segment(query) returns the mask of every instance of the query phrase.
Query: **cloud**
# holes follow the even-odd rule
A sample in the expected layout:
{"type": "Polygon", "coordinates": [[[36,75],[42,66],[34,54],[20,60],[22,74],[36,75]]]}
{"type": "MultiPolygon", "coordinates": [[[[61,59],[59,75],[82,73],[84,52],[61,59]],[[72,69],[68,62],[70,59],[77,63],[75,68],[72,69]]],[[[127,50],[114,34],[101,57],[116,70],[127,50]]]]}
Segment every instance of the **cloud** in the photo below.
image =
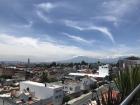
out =
{"type": "Polygon", "coordinates": [[[37,5],[37,7],[46,11],[47,12],[49,12],[53,9],[57,7],[58,6],[49,2],[45,2],[47,3],[42,3],[37,5]]]}
{"type": "Polygon", "coordinates": [[[79,30],[82,31],[83,31],[87,30],[85,31],[89,30],[93,30],[103,33],[103,35],[106,35],[114,44],[115,42],[114,38],[112,34],[107,27],[92,25],[94,24],[85,23],[83,23],[81,22],[82,23],[67,20],[65,21],[65,25],[79,30]]]}
{"type": "Polygon", "coordinates": [[[31,28],[33,24],[33,21],[30,21],[26,24],[12,24],[11,26],[18,28],[31,28]]]}
{"type": "Polygon", "coordinates": [[[53,21],[47,16],[43,14],[44,13],[38,10],[36,12],[39,18],[40,18],[46,22],[47,23],[53,23],[53,21]]]}
{"type": "Polygon", "coordinates": [[[75,21],[68,20],[64,20],[64,24],[69,27],[71,27],[77,29],[81,31],[85,30],[84,29],[83,27],[79,26],[79,23],[75,21]]]}
{"type": "Polygon", "coordinates": [[[33,21],[29,21],[29,23],[28,24],[24,24],[23,26],[24,28],[28,28],[32,27],[33,23],[33,21]]]}
{"type": "MultiPolygon", "coordinates": [[[[0,55],[4,57],[8,56],[12,56],[12,57],[16,56],[20,56],[25,57],[23,56],[29,57],[36,57],[39,59],[37,60],[47,61],[60,60],[70,58],[74,56],[82,55],[87,56],[99,56],[99,53],[94,52],[92,51],[88,51],[78,47],[74,46],[60,45],[62,44],[57,43],[53,43],[51,39],[51,41],[41,41],[41,40],[37,38],[27,37],[18,37],[11,35],[4,34],[0,34],[0,55]]],[[[33,59],[35,58],[31,58],[33,59]]],[[[14,61],[14,58],[13,59],[14,61]]]]}
{"type": "Polygon", "coordinates": [[[117,17],[110,15],[105,15],[101,16],[97,16],[90,18],[97,21],[104,21],[111,22],[115,25],[113,26],[118,26],[118,22],[120,21],[117,17]]]}
{"type": "Polygon", "coordinates": [[[112,34],[108,29],[109,28],[104,27],[92,26],[91,26],[86,29],[88,30],[95,30],[100,32],[106,35],[107,35],[108,39],[109,38],[114,44],[115,42],[114,38],[112,34]]]}
{"type": "Polygon", "coordinates": [[[103,47],[102,52],[106,52],[105,56],[106,55],[105,57],[110,57],[114,58],[114,57],[129,56],[140,56],[139,52],[140,54],[140,47],[134,47],[123,44],[118,44],[112,47],[108,48],[105,46],[104,47],[102,46],[103,47]]]}
{"type": "Polygon", "coordinates": [[[66,33],[62,33],[71,39],[77,42],[89,44],[91,44],[95,42],[95,40],[87,40],[83,38],[78,36],[72,35],[66,33]]]}
{"type": "Polygon", "coordinates": [[[56,10],[61,8],[70,9],[71,10],[72,8],[72,11],[74,7],[68,3],[67,2],[63,2],[59,1],[60,2],[47,2],[41,3],[35,6],[39,9],[41,9],[41,10],[46,12],[49,13],[53,10],[56,10]]]}
{"type": "Polygon", "coordinates": [[[52,19],[50,17],[49,19],[49,14],[51,11],[52,10],[58,6],[54,4],[49,2],[45,2],[47,3],[42,3],[35,5],[36,9],[36,14],[37,12],[38,17],[45,21],[47,23],[53,23],[52,19]]]}
{"type": "Polygon", "coordinates": [[[140,1],[138,0],[110,0],[106,2],[103,2],[102,5],[103,9],[102,7],[103,14],[102,12],[103,15],[104,13],[103,17],[105,18],[110,20],[111,19],[111,20],[113,19],[114,20],[113,21],[117,22],[121,22],[119,21],[123,19],[123,17],[127,16],[125,15],[133,12],[133,11],[137,9],[140,3],[140,1]],[[110,19],[112,18],[110,18],[110,16],[114,18],[110,19]],[[104,16],[108,16],[106,17],[104,17],[104,16]]]}
{"type": "Polygon", "coordinates": [[[120,56],[129,55],[131,51],[135,50],[134,49],[125,45],[126,44],[118,44],[120,45],[116,45],[115,47],[109,49],[109,50],[112,54],[114,56],[120,56]]]}
{"type": "MultiPolygon", "coordinates": [[[[106,57],[115,57],[131,55],[139,55],[140,48],[134,49],[136,48],[129,47],[125,45],[117,45],[111,48],[104,47],[104,49],[100,50],[87,50],[74,46],[66,45],[57,43],[57,41],[49,41],[49,37],[47,40],[48,41],[42,41],[38,38],[26,37],[17,37],[13,35],[1,34],[0,35],[0,58],[2,58],[5,60],[9,60],[11,57],[11,60],[26,60],[29,56],[32,60],[33,61],[54,61],[67,59],[71,58],[75,56],[80,56],[78,55],[93,57],[101,58],[106,57]]],[[[76,40],[80,40],[81,42],[81,38],[76,40]]],[[[71,38],[76,38],[74,37],[73,37],[71,38]]]]}
{"type": "Polygon", "coordinates": [[[39,40],[28,37],[16,37],[4,34],[1,34],[0,37],[0,43],[3,44],[7,44],[12,46],[13,45],[17,45],[21,46],[19,45],[24,46],[28,45],[31,46],[35,46],[33,47],[37,46],[37,41],[39,40]]]}
{"type": "Polygon", "coordinates": [[[118,19],[114,16],[110,16],[112,15],[108,16],[110,15],[106,16],[100,16],[92,17],[92,19],[100,19],[105,20],[111,22],[116,22],[117,20],[118,19]]]}
{"type": "Polygon", "coordinates": [[[106,10],[104,11],[115,16],[123,16],[127,13],[131,11],[135,8],[135,5],[136,7],[139,2],[139,0],[114,0],[112,1],[105,2],[104,1],[103,6],[106,10]]]}

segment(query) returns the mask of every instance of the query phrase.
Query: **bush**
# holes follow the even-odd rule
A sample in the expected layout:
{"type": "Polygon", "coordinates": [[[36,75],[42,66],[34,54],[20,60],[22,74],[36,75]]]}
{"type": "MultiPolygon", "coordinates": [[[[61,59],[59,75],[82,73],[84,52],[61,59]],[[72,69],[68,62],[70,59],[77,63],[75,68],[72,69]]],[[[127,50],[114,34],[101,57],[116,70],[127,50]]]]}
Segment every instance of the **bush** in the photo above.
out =
{"type": "Polygon", "coordinates": [[[126,98],[136,87],[140,82],[140,67],[134,67],[136,68],[127,69],[119,71],[119,72],[116,78],[115,79],[115,83],[122,96],[121,98],[122,100],[126,98]]]}
{"type": "Polygon", "coordinates": [[[67,101],[71,100],[71,97],[69,96],[64,96],[63,100],[63,104],[69,102],[67,101]]]}

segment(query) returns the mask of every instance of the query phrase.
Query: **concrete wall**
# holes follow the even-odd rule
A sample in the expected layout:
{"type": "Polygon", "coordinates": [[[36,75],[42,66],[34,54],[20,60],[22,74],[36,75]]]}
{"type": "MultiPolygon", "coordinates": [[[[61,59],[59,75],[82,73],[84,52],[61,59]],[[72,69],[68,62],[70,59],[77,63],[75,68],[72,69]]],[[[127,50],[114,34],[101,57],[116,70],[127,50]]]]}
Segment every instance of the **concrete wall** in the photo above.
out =
{"type": "Polygon", "coordinates": [[[0,98],[0,105],[18,105],[13,103],[11,102],[10,102],[6,99],[4,99],[0,98]]]}
{"type": "Polygon", "coordinates": [[[33,85],[31,84],[27,84],[23,82],[21,82],[20,85],[20,91],[24,91],[22,90],[29,88],[31,92],[34,92],[36,97],[40,98],[41,99],[45,99],[49,98],[53,96],[53,90],[45,87],[44,85],[44,87],[40,86],[33,85]]]}
{"type": "Polygon", "coordinates": [[[77,83],[75,84],[76,83],[73,83],[69,84],[64,84],[63,88],[64,86],[64,91],[68,92],[69,94],[76,93],[80,91],[81,91],[80,86],[81,85],[77,83]]]}
{"type": "Polygon", "coordinates": [[[90,89],[91,82],[90,79],[86,78],[82,78],[80,85],[81,83],[81,90],[86,90],[90,89]]]}
{"type": "Polygon", "coordinates": [[[46,86],[45,88],[45,84],[43,88],[43,86],[41,86],[30,84],[27,83],[27,84],[23,82],[21,82],[20,85],[20,91],[24,91],[22,90],[29,88],[31,92],[35,93],[35,96],[40,99],[47,99],[51,97],[52,97],[53,101],[53,104],[56,105],[61,105],[63,100],[63,95],[64,97],[63,92],[63,91],[61,87],[59,88],[51,89],[53,88],[49,88],[46,86]]]}
{"type": "Polygon", "coordinates": [[[83,95],[68,102],[68,104],[73,105],[83,105],[87,103],[88,103],[88,102],[92,97],[92,93],[91,92],[87,94],[85,94],[83,95]]]}
{"type": "Polygon", "coordinates": [[[63,98],[64,96],[63,90],[64,89],[60,88],[56,90],[55,89],[53,96],[53,104],[56,105],[62,105],[63,98]]]}
{"type": "Polygon", "coordinates": [[[81,90],[89,90],[91,85],[94,85],[95,83],[95,81],[91,80],[92,76],[91,78],[82,78],[81,80],[81,84],[80,82],[81,86],[81,90]]]}

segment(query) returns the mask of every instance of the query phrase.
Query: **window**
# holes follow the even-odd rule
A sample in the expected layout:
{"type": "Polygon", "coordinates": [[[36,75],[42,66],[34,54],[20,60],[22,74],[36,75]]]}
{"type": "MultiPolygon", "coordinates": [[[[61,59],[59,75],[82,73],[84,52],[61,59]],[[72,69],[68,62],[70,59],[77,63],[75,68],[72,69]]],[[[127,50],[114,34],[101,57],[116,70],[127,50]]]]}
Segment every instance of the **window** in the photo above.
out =
{"type": "Polygon", "coordinates": [[[63,95],[59,95],[59,98],[63,97],[61,96],[63,95]]]}
{"type": "Polygon", "coordinates": [[[70,88],[71,92],[73,89],[71,86],[70,88]]]}
{"type": "Polygon", "coordinates": [[[59,97],[60,96],[55,96],[55,99],[58,99],[59,97]]]}
{"type": "Polygon", "coordinates": [[[65,89],[67,89],[69,88],[65,86],[65,89]]]}
{"type": "Polygon", "coordinates": [[[57,90],[54,92],[58,93],[62,91],[61,89],[57,90]]]}

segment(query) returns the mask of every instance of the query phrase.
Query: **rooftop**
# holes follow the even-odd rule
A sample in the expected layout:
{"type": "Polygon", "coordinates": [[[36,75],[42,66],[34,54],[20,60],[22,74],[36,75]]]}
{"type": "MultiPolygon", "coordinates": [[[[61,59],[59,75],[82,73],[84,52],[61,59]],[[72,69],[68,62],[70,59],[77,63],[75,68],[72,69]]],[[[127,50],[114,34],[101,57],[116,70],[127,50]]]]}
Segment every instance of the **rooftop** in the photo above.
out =
{"type": "MultiPolygon", "coordinates": [[[[45,87],[45,83],[41,83],[30,81],[23,81],[22,83],[28,84],[36,86],[45,87]]],[[[46,87],[49,88],[53,89],[62,87],[59,85],[57,85],[46,83],[46,87]]]]}
{"type": "Polygon", "coordinates": [[[78,76],[83,76],[96,77],[94,78],[98,77],[102,77],[101,78],[106,76],[104,75],[97,74],[93,74],[81,73],[69,73],[69,75],[78,76]]]}

